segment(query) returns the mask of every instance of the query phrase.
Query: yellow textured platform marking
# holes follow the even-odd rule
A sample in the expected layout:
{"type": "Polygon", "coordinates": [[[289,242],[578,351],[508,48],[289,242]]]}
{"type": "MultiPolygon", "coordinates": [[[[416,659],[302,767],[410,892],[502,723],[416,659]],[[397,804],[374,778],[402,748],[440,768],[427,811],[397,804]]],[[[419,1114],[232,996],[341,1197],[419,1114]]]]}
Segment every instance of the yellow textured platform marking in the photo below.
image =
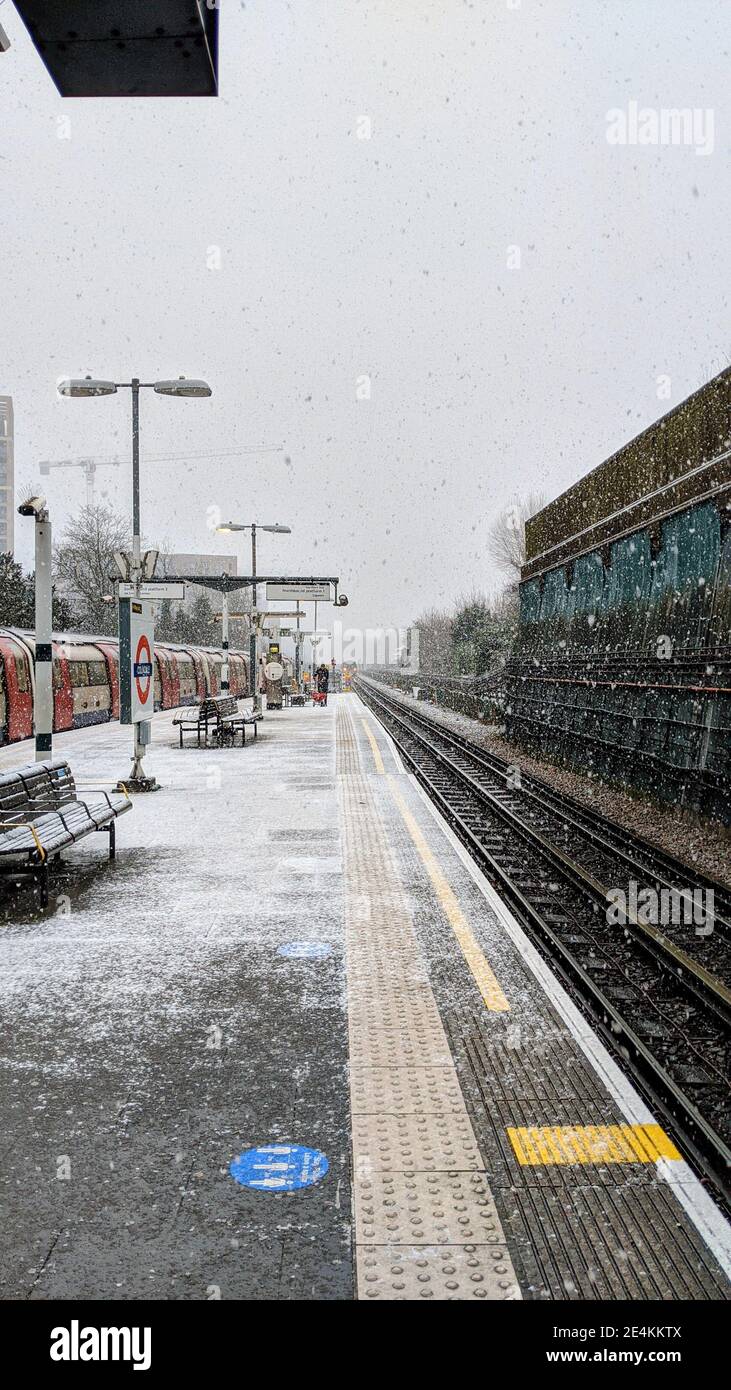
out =
{"type": "Polygon", "coordinates": [[[373,733],[366,720],[365,718],[361,720],[365,732],[370,743],[373,754],[376,772],[380,774],[384,774],[385,770],[381,754],[377,742],[373,733]]]}
{"type": "Polygon", "coordinates": [[[520,1166],[595,1164],[616,1163],[656,1162],[660,1158],[682,1161],[682,1156],[659,1125],[643,1125],[571,1126],[516,1128],[508,1127],[507,1133],[520,1166]]]}
{"type": "MultiPolygon", "coordinates": [[[[344,859],[345,911],[357,1285],[359,1299],[511,1300],[522,1297],[466,1106],[416,931],[408,896],[399,878],[388,833],[380,816],[375,789],[385,786],[363,772],[363,758],[370,759],[347,708],[340,705],[337,717],[337,765],[344,859]]],[[[368,725],[363,721],[378,772],[384,772],[382,757],[368,725]]]]}
{"type": "Polygon", "coordinates": [[[389,778],[390,787],[395,801],[434,887],[441,907],[453,931],[487,1008],[492,1011],[502,1012],[509,1011],[510,1006],[462,911],[456,896],[444,875],[419,826],[393,781],[389,778]]]}

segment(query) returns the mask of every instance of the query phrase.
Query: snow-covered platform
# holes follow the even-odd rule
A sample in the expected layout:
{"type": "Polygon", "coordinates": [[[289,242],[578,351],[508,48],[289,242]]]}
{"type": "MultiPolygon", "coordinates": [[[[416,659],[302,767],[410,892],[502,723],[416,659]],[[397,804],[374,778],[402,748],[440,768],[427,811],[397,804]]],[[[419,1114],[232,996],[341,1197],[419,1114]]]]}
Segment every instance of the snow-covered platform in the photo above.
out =
{"type": "MultiPolygon", "coordinates": [[[[137,798],[120,826],[115,864],[87,840],[52,881],[51,908],[41,915],[27,892],[5,903],[0,942],[2,1208],[0,1295],[9,1298],[321,1299],[726,1298],[729,1228],[671,1144],[404,768],[383,730],[355,695],[331,696],[328,706],[271,712],[245,749],[179,750],[170,712],[156,716],[148,762],[162,789],[137,798]]],[[[55,738],[54,752],[68,757],[79,783],[114,780],[128,771],[130,731],[110,723],[55,738]]],[[[0,767],[17,766],[32,757],[30,744],[0,749],[0,767]]]]}

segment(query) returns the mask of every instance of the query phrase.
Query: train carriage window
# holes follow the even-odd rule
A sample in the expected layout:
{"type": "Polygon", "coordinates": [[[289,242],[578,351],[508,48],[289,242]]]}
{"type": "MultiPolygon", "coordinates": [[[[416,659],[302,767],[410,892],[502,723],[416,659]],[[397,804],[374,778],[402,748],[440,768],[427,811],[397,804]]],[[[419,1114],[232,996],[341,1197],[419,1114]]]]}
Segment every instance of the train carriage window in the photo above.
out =
{"type": "Polygon", "coordinates": [[[63,683],[61,667],[61,664],[58,658],[53,660],[52,667],[52,673],[53,689],[58,690],[62,689],[63,683]]]}
{"type": "Polygon", "coordinates": [[[69,668],[71,684],[74,688],[89,685],[89,671],[87,663],[79,661],[69,661],[69,668]]]}
{"type": "Polygon", "coordinates": [[[95,661],[88,663],[89,677],[89,683],[94,686],[107,685],[108,681],[106,663],[103,661],[95,661]]]}
{"type": "Polygon", "coordinates": [[[25,656],[17,656],[15,661],[18,690],[22,692],[26,692],[30,689],[29,682],[27,662],[25,656]]]}

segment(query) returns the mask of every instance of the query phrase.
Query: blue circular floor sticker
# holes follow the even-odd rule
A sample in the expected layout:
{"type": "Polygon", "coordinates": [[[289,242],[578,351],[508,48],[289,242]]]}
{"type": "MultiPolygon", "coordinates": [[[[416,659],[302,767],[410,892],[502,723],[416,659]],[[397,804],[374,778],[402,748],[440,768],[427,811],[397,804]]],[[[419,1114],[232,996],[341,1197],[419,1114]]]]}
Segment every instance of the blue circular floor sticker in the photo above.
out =
{"type": "Polygon", "coordinates": [[[304,941],[300,942],[290,942],[283,945],[278,949],[278,955],[289,958],[320,959],[325,957],[331,953],[331,944],[323,942],[304,941]]]}
{"type": "Polygon", "coordinates": [[[279,1144],[258,1147],[245,1151],[231,1162],[229,1171],[236,1182],[243,1186],[264,1191],[294,1191],[318,1183],[328,1173],[329,1163],[324,1154],[317,1150],[297,1145],[279,1144]]]}

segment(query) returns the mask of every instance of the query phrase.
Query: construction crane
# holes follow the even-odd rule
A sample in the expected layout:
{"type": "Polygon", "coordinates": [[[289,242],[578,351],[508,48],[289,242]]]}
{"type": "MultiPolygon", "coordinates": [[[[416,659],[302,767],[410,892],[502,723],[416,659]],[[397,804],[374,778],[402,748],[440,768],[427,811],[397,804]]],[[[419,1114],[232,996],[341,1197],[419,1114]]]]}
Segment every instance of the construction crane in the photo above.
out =
{"type": "Polygon", "coordinates": [[[86,478],[87,496],[86,502],[89,509],[94,507],[94,495],[95,475],[98,467],[115,466],[120,466],[123,460],[98,460],[91,458],[77,458],[56,461],[42,461],[39,465],[40,475],[47,476],[53,468],[78,467],[84,469],[86,478]]]}
{"type": "MultiPolygon", "coordinates": [[[[47,476],[53,468],[79,467],[85,470],[87,489],[87,507],[94,507],[94,490],[96,468],[110,466],[119,467],[129,460],[114,458],[75,458],[55,461],[42,461],[39,465],[40,475],[47,476]]],[[[243,446],[239,449],[204,453],[174,454],[143,457],[142,462],[161,462],[219,458],[260,453],[283,453],[283,446],[279,446],[243,446]]]]}

